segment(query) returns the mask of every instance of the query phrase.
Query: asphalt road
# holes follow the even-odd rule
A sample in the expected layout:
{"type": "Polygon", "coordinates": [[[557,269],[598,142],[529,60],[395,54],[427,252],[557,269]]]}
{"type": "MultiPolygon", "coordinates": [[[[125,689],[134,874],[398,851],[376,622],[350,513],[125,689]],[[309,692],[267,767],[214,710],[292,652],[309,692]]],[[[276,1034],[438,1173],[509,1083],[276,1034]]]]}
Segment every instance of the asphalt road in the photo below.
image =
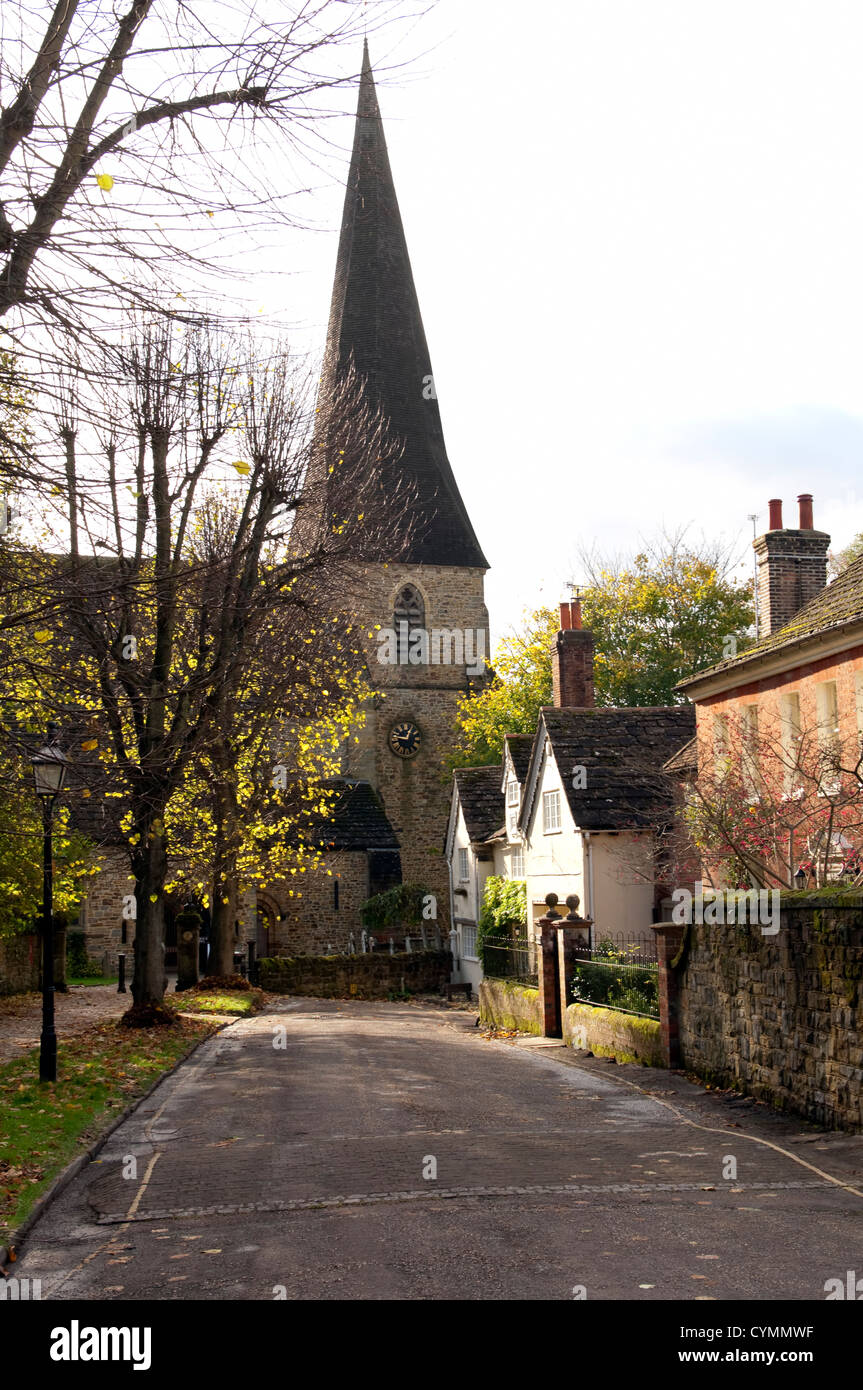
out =
{"type": "Polygon", "coordinates": [[[750,1103],[723,1099],[675,1074],[602,1062],[555,1046],[483,1040],[473,1014],[427,1006],[288,1000],[273,1011],[239,1023],[206,1043],[128,1119],[33,1228],[16,1269],[17,1276],[42,1279],[42,1300],[507,1299],[682,1300],[824,1300],[824,1281],[863,1266],[863,1138],[824,1133],[750,1103]]]}

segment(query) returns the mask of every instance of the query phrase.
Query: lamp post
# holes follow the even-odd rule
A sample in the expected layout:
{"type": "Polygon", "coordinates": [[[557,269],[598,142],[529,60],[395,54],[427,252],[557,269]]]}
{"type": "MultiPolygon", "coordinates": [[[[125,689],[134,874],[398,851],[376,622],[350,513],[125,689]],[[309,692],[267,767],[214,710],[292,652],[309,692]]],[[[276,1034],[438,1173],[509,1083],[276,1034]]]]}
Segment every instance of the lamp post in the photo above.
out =
{"type": "Polygon", "coordinates": [[[57,1047],[54,1016],[54,963],[52,842],[54,801],[64,786],[67,760],[56,741],[57,727],[54,723],[48,725],[46,743],[32,759],[35,788],[42,805],[43,831],[43,912],[42,1029],[40,1040],[40,1081],[56,1081],[56,1053],[57,1047]]]}

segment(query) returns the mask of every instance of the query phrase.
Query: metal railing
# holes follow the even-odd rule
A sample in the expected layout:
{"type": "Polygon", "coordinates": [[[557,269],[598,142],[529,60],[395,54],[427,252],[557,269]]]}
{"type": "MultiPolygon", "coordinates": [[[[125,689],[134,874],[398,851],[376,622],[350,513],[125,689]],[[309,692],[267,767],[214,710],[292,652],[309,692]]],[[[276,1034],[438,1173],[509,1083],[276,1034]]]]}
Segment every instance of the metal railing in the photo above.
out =
{"type": "Polygon", "coordinates": [[[577,951],[572,990],[573,1001],[586,1003],[654,1019],[659,1019],[658,980],[658,965],[653,938],[626,938],[624,934],[616,934],[623,938],[619,944],[606,934],[594,949],[581,948],[577,951]]]}
{"type": "Polygon", "coordinates": [[[478,948],[484,975],[491,978],[510,980],[533,987],[538,987],[538,980],[535,943],[526,935],[500,934],[502,935],[484,935],[478,948]]]}

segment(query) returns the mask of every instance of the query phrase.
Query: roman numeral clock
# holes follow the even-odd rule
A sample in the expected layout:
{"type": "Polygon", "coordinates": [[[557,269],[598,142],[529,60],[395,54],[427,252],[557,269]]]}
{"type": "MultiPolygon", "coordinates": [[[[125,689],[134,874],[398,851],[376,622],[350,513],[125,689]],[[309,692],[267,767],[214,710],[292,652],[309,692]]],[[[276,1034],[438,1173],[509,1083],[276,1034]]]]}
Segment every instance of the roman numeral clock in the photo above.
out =
{"type": "Polygon", "coordinates": [[[422,734],[414,721],[404,720],[393,725],[389,732],[388,741],[390,750],[397,756],[404,759],[409,759],[415,756],[419,750],[422,742],[422,734]]]}

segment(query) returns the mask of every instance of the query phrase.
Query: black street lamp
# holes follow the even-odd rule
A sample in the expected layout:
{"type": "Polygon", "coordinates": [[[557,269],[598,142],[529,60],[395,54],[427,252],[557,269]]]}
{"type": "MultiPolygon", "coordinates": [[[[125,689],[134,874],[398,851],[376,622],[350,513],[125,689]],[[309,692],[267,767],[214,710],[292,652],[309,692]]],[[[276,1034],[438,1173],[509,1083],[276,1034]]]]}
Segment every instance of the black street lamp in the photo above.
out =
{"type": "Polygon", "coordinates": [[[43,832],[43,913],[42,1030],[40,1040],[40,1081],[55,1081],[57,1072],[56,1054],[57,1048],[54,1014],[54,962],[52,842],[54,801],[64,786],[67,759],[56,742],[57,725],[48,724],[46,743],[32,759],[36,793],[42,802],[43,832]]]}

